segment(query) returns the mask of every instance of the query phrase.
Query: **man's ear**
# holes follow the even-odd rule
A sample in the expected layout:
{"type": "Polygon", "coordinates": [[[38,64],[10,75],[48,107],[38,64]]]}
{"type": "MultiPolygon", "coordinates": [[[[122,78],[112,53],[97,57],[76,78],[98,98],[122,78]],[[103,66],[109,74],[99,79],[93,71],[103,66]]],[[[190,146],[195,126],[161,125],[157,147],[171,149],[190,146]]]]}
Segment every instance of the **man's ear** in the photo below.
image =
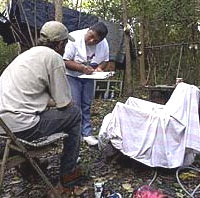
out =
{"type": "Polygon", "coordinates": [[[56,42],[54,42],[54,50],[57,51],[59,47],[59,43],[60,41],[56,42]]]}
{"type": "Polygon", "coordinates": [[[60,41],[58,41],[56,47],[55,46],[55,51],[61,55],[62,56],[63,56],[65,48],[65,46],[67,42],[64,40],[60,41]]]}
{"type": "Polygon", "coordinates": [[[62,43],[62,41],[59,41],[55,43],[55,49],[54,47],[55,51],[59,53],[61,49],[62,43]]]}
{"type": "Polygon", "coordinates": [[[58,42],[58,46],[59,48],[63,48],[63,45],[65,48],[66,42],[67,44],[66,40],[63,40],[58,42]]]}

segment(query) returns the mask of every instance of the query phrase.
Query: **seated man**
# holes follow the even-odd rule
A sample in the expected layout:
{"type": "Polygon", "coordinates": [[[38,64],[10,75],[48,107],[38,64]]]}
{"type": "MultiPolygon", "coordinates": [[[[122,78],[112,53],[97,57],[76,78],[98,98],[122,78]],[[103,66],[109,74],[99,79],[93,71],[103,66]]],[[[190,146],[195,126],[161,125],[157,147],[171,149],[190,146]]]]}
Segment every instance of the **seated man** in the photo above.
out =
{"type": "Polygon", "coordinates": [[[68,33],[67,28],[61,23],[55,21],[51,21],[44,24],[40,32],[39,46],[33,47],[15,58],[12,62],[4,71],[0,77],[0,115],[1,117],[16,136],[27,141],[31,141],[42,137],[61,132],[67,133],[69,136],[64,141],[63,154],[61,158],[60,176],[61,184],[65,187],[78,177],[76,167],[76,163],[79,153],[81,116],[80,112],[71,102],[72,99],[70,87],[65,74],[65,65],[61,55],[63,54],[65,45],[68,41],[68,39],[72,41],[74,40],[68,33]],[[50,100],[52,106],[56,107],[51,109],[47,109],[50,100]]]}
{"type": "Polygon", "coordinates": [[[118,102],[115,107],[112,113],[108,114],[104,119],[99,135],[99,144],[100,148],[104,147],[107,142],[111,141],[112,145],[126,155],[140,162],[152,167],[175,168],[184,165],[188,165],[192,163],[195,157],[195,153],[200,152],[200,129],[198,111],[200,92],[200,90],[195,86],[184,83],[179,83],[175,89],[168,102],[164,105],[162,105],[147,101],[131,97],[127,100],[125,104],[118,102]]]}

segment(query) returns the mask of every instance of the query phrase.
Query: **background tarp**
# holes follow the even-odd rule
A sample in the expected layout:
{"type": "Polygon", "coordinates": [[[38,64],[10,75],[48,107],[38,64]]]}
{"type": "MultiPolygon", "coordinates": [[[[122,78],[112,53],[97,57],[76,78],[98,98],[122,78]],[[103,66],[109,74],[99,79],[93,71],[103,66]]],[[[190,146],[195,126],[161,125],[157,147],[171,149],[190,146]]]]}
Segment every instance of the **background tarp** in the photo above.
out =
{"type": "MultiPolygon", "coordinates": [[[[4,42],[10,44],[19,41],[22,45],[30,47],[32,45],[30,36],[28,32],[28,28],[27,23],[29,26],[34,40],[36,37],[35,32],[37,32],[37,36],[39,36],[39,31],[44,23],[47,21],[54,20],[55,16],[55,8],[53,4],[42,0],[11,0],[10,7],[2,14],[5,16],[0,16],[0,34],[3,38],[4,42]],[[11,29],[10,23],[11,21],[12,27],[11,29]],[[8,21],[4,20],[7,19],[8,21]]],[[[102,21],[107,25],[109,32],[107,38],[109,44],[110,50],[110,60],[115,62],[124,63],[125,52],[123,42],[123,28],[118,24],[112,22],[102,21]]],[[[70,32],[72,31],[89,27],[97,22],[102,20],[96,16],[88,14],[67,8],[63,6],[63,23],[66,25],[70,32]]]]}

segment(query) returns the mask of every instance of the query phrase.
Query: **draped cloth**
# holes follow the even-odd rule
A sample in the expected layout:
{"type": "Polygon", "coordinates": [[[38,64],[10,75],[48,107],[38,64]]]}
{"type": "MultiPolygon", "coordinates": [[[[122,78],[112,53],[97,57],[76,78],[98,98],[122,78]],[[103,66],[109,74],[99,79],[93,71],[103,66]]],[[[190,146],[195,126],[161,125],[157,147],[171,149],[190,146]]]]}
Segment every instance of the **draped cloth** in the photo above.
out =
{"type": "Polygon", "coordinates": [[[196,153],[200,153],[200,133],[199,116],[198,112],[200,91],[196,86],[183,83],[179,83],[173,92],[168,102],[164,105],[159,104],[131,97],[124,103],[118,102],[111,113],[105,116],[99,134],[99,148],[104,147],[109,140],[114,147],[129,157],[149,166],[154,167],[175,168],[184,165],[190,165],[194,160],[196,153]]]}

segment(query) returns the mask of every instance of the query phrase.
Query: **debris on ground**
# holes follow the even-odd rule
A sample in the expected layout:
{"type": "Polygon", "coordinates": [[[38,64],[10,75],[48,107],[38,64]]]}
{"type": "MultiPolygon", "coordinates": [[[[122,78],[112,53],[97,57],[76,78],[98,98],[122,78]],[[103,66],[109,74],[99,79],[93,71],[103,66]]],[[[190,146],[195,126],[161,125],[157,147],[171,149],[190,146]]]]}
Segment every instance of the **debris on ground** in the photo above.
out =
{"type": "MultiPolygon", "coordinates": [[[[187,195],[177,182],[176,177],[176,170],[172,169],[172,170],[150,168],[123,155],[118,151],[114,150],[111,145],[105,153],[101,153],[97,146],[89,147],[86,143],[82,142],[81,147],[79,164],[88,175],[88,179],[74,189],[74,194],[70,197],[91,198],[95,198],[95,189],[94,187],[96,183],[103,183],[103,192],[106,198],[113,194],[117,194],[124,198],[132,198],[138,188],[142,186],[150,184],[155,176],[155,172],[158,174],[151,186],[161,191],[170,198],[184,198],[188,197],[187,195]]],[[[14,168],[6,171],[3,187],[0,193],[0,198],[44,198],[47,192],[47,188],[39,177],[37,183],[29,183],[26,179],[22,178],[19,172],[14,168]]],[[[99,130],[104,116],[111,112],[117,101],[126,101],[125,97],[117,100],[94,100],[91,111],[91,116],[94,135],[98,135],[99,130]]],[[[59,162],[60,154],[49,153],[43,158],[48,159],[49,164],[45,172],[54,186],[58,182],[59,176],[59,162]]],[[[185,187],[191,191],[200,183],[199,173],[187,170],[188,171],[180,173],[180,179],[185,187]]],[[[197,158],[194,165],[200,168],[200,159],[197,158]]]]}

